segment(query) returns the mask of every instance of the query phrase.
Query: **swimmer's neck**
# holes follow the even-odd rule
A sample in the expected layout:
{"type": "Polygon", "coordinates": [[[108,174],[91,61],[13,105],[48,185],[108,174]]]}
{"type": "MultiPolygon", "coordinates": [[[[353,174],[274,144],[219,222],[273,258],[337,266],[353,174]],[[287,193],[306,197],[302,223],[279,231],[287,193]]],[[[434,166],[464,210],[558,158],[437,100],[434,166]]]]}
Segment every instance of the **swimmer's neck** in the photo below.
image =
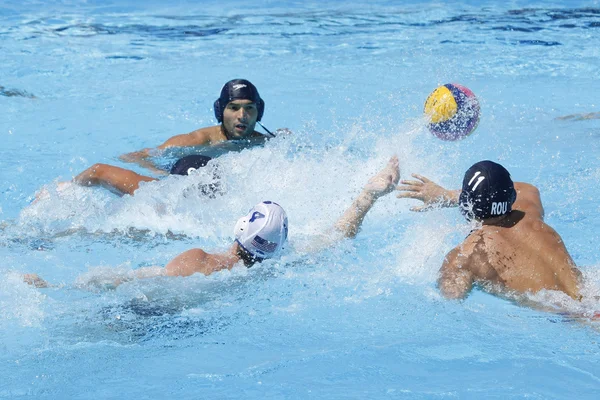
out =
{"type": "Polygon", "coordinates": [[[509,228],[515,226],[525,215],[525,213],[519,210],[513,210],[506,214],[497,217],[493,217],[480,220],[483,226],[491,226],[504,227],[509,228]]]}
{"type": "Polygon", "coordinates": [[[227,139],[225,140],[234,140],[233,136],[226,130],[224,125],[222,122],[219,126],[220,131],[222,135],[227,139]]]}
{"type": "Polygon", "coordinates": [[[510,213],[506,213],[508,214],[500,215],[502,216],[488,218],[481,220],[483,226],[484,225],[491,225],[495,226],[497,225],[501,225],[502,222],[505,221],[510,213]]]}

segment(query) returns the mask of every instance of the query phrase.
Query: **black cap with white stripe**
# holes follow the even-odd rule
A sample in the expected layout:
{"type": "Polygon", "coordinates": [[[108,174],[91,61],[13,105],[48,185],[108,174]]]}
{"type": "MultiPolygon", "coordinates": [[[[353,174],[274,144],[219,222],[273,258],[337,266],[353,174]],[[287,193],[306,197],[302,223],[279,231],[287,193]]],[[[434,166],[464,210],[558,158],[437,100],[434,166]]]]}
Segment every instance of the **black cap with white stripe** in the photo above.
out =
{"type": "Polygon", "coordinates": [[[509,172],[501,165],[488,160],[484,160],[475,164],[466,171],[463,181],[462,189],[459,199],[459,205],[462,213],[469,220],[474,218],[481,219],[496,217],[507,214],[511,212],[513,203],[516,199],[516,192],[509,172]]]}
{"type": "Polygon", "coordinates": [[[192,170],[196,170],[207,165],[207,164],[211,159],[210,157],[202,155],[189,155],[181,158],[174,163],[170,170],[170,174],[175,175],[189,175],[192,170]]]}

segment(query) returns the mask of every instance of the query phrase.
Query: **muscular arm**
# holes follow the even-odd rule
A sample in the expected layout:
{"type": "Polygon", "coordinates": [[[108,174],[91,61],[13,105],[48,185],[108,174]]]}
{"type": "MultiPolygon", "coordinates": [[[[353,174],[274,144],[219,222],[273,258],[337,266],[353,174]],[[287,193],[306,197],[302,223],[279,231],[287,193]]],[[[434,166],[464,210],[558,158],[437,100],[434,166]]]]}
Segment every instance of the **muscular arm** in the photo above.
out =
{"type": "Polygon", "coordinates": [[[139,187],[140,182],[145,182],[157,180],[158,179],[138,174],[133,171],[106,164],[95,164],[78,175],[72,180],[76,183],[83,186],[101,186],[116,190],[123,194],[128,194],[132,195],[139,187]]]}
{"type": "Polygon", "coordinates": [[[461,299],[465,298],[472,288],[474,276],[466,264],[468,260],[459,253],[463,250],[459,246],[447,254],[440,270],[437,283],[440,291],[443,296],[449,299],[461,299]]]}
{"type": "MultiPolygon", "coordinates": [[[[442,187],[436,183],[425,177],[417,174],[411,174],[417,180],[401,180],[401,186],[396,187],[400,193],[396,196],[399,198],[410,198],[420,200],[424,204],[420,206],[412,207],[410,211],[425,211],[431,209],[436,206],[441,207],[457,207],[461,189],[449,190],[442,187]]],[[[517,193],[517,197],[515,202],[513,208],[529,213],[533,213],[543,219],[544,215],[544,210],[541,201],[539,190],[534,186],[530,184],[522,182],[514,182],[514,186],[517,193]]]]}
{"type": "Polygon", "coordinates": [[[378,199],[382,196],[393,191],[399,179],[399,173],[398,160],[395,155],[389,161],[387,165],[378,174],[371,178],[358,197],[354,200],[352,204],[335,224],[335,229],[345,237],[354,238],[358,232],[366,215],[378,199]]]}
{"type": "Polygon", "coordinates": [[[114,286],[117,286],[133,278],[138,279],[144,279],[162,276],[189,276],[197,272],[200,272],[206,275],[221,268],[213,268],[211,263],[209,254],[200,249],[191,249],[177,256],[167,264],[164,268],[157,266],[144,267],[134,270],[132,274],[125,278],[121,277],[114,280],[114,286]]]}
{"type": "Polygon", "coordinates": [[[212,127],[197,130],[187,134],[183,134],[174,136],[169,139],[162,144],[156,147],[161,150],[171,147],[179,147],[198,146],[207,145],[211,144],[211,129],[212,127]]]}
{"type": "Polygon", "coordinates": [[[119,157],[122,162],[135,163],[143,167],[156,171],[166,172],[157,167],[150,159],[153,150],[163,150],[172,147],[185,147],[211,145],[211,144],[225,140],[227,139],[221,132],[221,128],[220,125],[217,126],[202,128],[192,132],[171,137],[162,144],[156,147],[156,149],[150,148],[146,148],[139,151],[124,154],[119,157]]]}
{"type": "Polygon", "coordinates": [[[134,163],[138,165],[151,171],[156,174],[166,175],[168,172],[162,169],[150,159],[152,150],[154,150],[150,148],[146,148],[139,151],[124,154],[119,157],[120,160],[127,163],[134,163]]]}
{"type": "MultiPolygon", "coordinates": [[[[120,273],[110,276],[104,274],[88,277],[79,283],[80,286],[87,287],[99,287],[113,289],[120,285],[133,279],[142,279],[153,278],[163,276],[189,276],[197,272],[207,275],[219,270],[232,268],[240,259],[235,256],[235,248],[228,253],[220,254],[210,254],[205,252],[201,249],[196,248],[181,253],[168,263],[165,268],[157,266],[143,267],[124,274],[120,273]]],[[[27,283],[38,288],[54,287],[36,274],[25,274],[22,279],[27,283]]]]}
{"type": "Polygon", "coordinates": [[[236,260],[226,255],[225,256],[214,255],[207,253],[201,249],[195,248],[184,252],[177,256],[165,266],[167,276],[188,276],[198,272],[207,275],[223,269],[229,269],[234,265],[236,260]]]}

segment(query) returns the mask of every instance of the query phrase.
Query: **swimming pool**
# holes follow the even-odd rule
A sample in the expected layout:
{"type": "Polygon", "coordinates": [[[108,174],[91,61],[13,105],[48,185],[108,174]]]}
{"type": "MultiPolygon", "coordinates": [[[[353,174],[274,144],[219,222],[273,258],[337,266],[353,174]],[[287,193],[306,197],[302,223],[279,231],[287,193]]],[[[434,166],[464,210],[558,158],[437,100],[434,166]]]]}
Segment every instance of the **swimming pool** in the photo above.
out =
{"type": "MultiPolygon", "coordinates": [[[[303,244],[320,236],[336,219],[366,181],[393,153],[399,156],[403,178],[416,171],[449,187],[458,187],[466,167],[485,157],[505,164],[517,180],[531,181],[541,189],[548,222],[556,228],[591,283],[590,292],[600,294],[597,244],[599,240],[600,120],[557,121],[561,115],[599,111],[600,6],[597,1],[484,3],[464,1],[452,7],[438,2],[261,2],[192,2],[50,1],[5,1],[0,8],[0,63],[2,156],[0,166],[0,398],[422,398],[596,398],[600,383],[598,328],[520,306],[476,290],[462,303],[443,301],[435,288],[436,274],[445,254],[469,231],[456,209],[411,214],[412,202],[387,196],[369,213],[358,238],[317,253],[302,253],[303,244]],[[162,143],[168,137],[215,123],[211,107],[224,81],[242,76],[256,84],[267,105],[263,122],[268,128],[289,127],[295,135],[273,140],[263,147],[221,156],[226,194],[216,199],[194,197],[193,187],[201,177],[171,178],[142,186],[134,197],[119,198],[103,190],[75,187],[58,192],[54,185],[98,161],[120,165],[117,155],[162,143]],[[103,286],[112,276],[146,265],[162,265],[187,248],[224,249],[231,242],[233,225],[254,203],[266,199],[278,201],[289,213],[291,243],[282,258],[246,270],[241,268],[211,276],[129,282],[112,291],[103,286]],[[424,99],[437,85],[459,81],[477,93],[483,109],[480,125],[472,136],[461,142],[443,142],[428,134],[421,116],[424,99]],[[20,282],[20,273],[35,272],[61,287],[37,291],[20,282]],[[30,206],[35,192],[45,186],[50,196],[30,206]]],[[[558,295],[546,294],[550,301],[563,301],[558,295]]]]}

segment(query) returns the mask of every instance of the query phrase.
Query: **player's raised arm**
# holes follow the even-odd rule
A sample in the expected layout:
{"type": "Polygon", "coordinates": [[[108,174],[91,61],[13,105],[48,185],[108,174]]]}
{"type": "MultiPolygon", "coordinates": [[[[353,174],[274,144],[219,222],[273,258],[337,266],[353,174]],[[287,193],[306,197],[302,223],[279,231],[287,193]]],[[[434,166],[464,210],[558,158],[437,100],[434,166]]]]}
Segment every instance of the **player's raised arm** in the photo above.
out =
{"type": "Polygon", "coordinates": [[[396,189],[399,193],[396,198],[407,198],[416,199],[422,201],[424,205],[411,207],[410,211],[418,211],[416,212],[426,211],[436,207],[454,207],[458,205],[458,199],[460,194],[460,190],[450,190],[446,189],[422,175],[412,174],[414,180],[402,180],[396,189]]]}
{"type": "Polygon", "coordinates": [[[382,170],[370,179],[358,196],[335,224],[335,229],[345,237],[351,238],[355,237],[359,230],[365,217],[368,212],[379,198],[393,191],[399,179],[400,175],[397,156],[393,156],[382,170]]]}

